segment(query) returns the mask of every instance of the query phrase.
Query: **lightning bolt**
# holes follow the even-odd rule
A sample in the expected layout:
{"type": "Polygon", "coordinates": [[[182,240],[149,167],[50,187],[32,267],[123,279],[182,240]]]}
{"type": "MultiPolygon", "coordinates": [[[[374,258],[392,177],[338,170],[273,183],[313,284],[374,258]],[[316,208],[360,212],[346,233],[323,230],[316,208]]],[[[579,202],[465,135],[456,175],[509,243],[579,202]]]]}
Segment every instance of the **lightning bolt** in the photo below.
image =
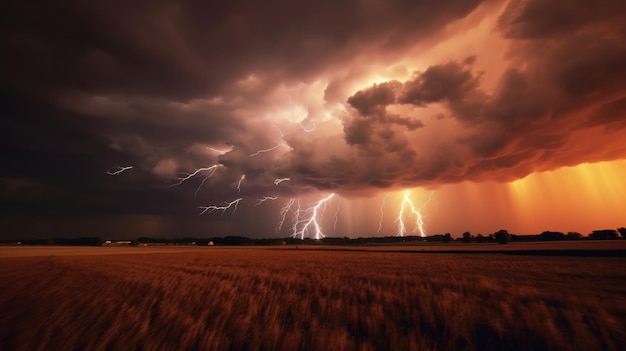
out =
{"type": "Polygon", "coordinates": [[[107,174],[111,176],[116,176],[124,172],[133,168],[133,166],[117,166],[115,171],[107,171],[107,174]]]}
{"type": "Polygon", "coordinates": [[[387,193],[383,199],[382,202],[380,213],[380,218],[378,226],[378,229],[376,233],[378,234],[381,232],[382,228],[383,221],[384,217],[384,209],[387,198],[389,195],[389,193],[387,193]]]}
{"type": "Polygon", "coordinates": [[[218,149],[212,147],[208,147],[206,148],[214,152],[220,154],[218,155],[223,155],[233,150],[235,148],[232,146],[228,149],[224,150],[218,149]]]}
{"type": "Polygon", "coordinates": [[[180,185],[186,181],[203,172],[207,172],[205,179],[210,177],[211,176],[215,173],[216,169],[222,166],[224,166],[220,164],[217,164],[212,166],[199,168],[197,169],[193,172],[192,173],[184,172],[179,173],[180,175],[176,177],[176,182],[169,186],[172,187],[178,186],[180,185]]]}
{"type": "Polygon", "coordinates": [[[288,181],[292,179],[290,178],[278,178],[274,180],[274,183],[276,186],[285,181],[288,181]]]}
{"type": "Polygon", "coordinates": [[[286,219],[287,214],[289,213],[296,200],[296,199],[292,198],[281,208],[280,213],[280,221],[277,227],[277,232],[281,231],[286,219]]]}
{"type": "Polygon", "coordinates": [[[324,198],[318,201],[315,206],[314,206],[303,211],[305,214],[309,214],[308,219],[301,221],[299,219],[302,212],[299,206],[297,212],[297,217],[294,224],[294,232],[291,236],[295,238],[299,236],[302,239],[304,239],[305,233],[313,232],[314,239],[320,239],[325,237],[322,230],[321,226],[318,221],[318,217],[326,205],[336,194],[332,193],[324,198]],[[304,223],[301,228],[298,232],[297,228],[300,223],[304,223]]]}
{"type": "MultiPolygon", "coordinates": [[[[299,123],[304,132],[308,133],[312,132],[316,130],[316,125],[315,121],[312,120],[311,122],[312,126],[309,128],[308,128],[304,125],[304,121],[308,118],[305,117],[299,121],[299,123]]],[[[293,101],[289,95],[288,97],[289,101],[294,107],[298,108],[298,107],[293,101]]]]}
{"type": "Polygon", "coordinates": [[[407,232],[407,228],[404,222],[404,218],[405,212],[408,209],[415,218],[415,227],[409,234],[413,234],[419,231],[421,237],[426,237],[426,232],[424,226],[423,216],[421,212],[428,204],[432,199],[433,195],[432,191],[428,200],[421,208],[417,209],[413,203],[410,197],[410,190],[404,190],[403,200],[397,219],[398,225],[398,229],[397,236],[404,236],[407,232]]]}
{"type": "Polygon", "coordinates": [[[270,148],[264,149],[259,150],[254,153],[250,154],[249,157],[254,157],[260,155],[260,154],[270,152],[275,150],[279,148],[280,147],[284,147],[290,150],[292,150],[291,146],[290,148],[286,143],[281,143],[279,142],[278,144],[270,148]]]}
{"type": "Polygon", "coordinates": [[[335,214],[334,215],[333,232],[336,232],[337,230],[337,225],[339,218],[339,214],[341,207],[341,198],[337,197],[338,202],[335,214]]]}
{"type": "Polygon", "coordinates": [[[241,185],[242,183],[246,177],[246,175],[244,174],[242,174],[237,184],[237,189],[239,194],[241,191],[241,185]]]}
{"type": "Polygon", "coordinates": [[[298,225],[300,224],[301,206],[300,200],[298,198],[297,203],[297,208],[294,212],[293,216],[292,233],[292,237],[296,238],[298,231],[298,225]]]}
{"type": "Polygon", "coordinates": [[[265,202],[265,201],[269,201],[269,200],[273,201],[278,199],[278,197],[269,196],[265,196],[262,198],[260,198],[255,201],[257,201],[255,205],[253,206],[257,206],[265,202]]]}
{"type": "Polygon", "coordinates": [[[279,127],[275,127],[278,131],[281,137],[284,138],[285,136],[281,129],[279,127]]]}
{"type": "Polygon", "coordinates": [[[311,122],[312,126],[309,128],[305,128],[307,127],[303,124],[306,119],[307,118],[303,119],[299,122],[299,123],[303,130],[303,131],[308,133],[312,132],[316,130],[316,125],[315,121],[312,120],[311,122]]]}
{"type": "Polygon", "coordinates": [[[237,209],[239,202],[244,198],[239,198],[230,202],[225,202],[225,204],[220,206],[218,205],[212,205],[197,207],[202,210],[198,215],[202,215],[208,212],[211,213],[211,212],[220,211],[224,212],[232,207],[233,209],[233,215],[237,210],[237,209]]]}
{"type": "Polygon", "coordinates": [[[176,178],[176,182],[169,186],[172,187],[179,186],[179,185],[201,173],[206,172],[201,182],[197,188],[194,195],[197,197],[198,192],[209,178],[215,173],[218,168],[224,166],[220,164],[218,164],[208,167],[204,167],[196,169],[193,173],[182,172],[178,174],[181,174],[176,178]]]}

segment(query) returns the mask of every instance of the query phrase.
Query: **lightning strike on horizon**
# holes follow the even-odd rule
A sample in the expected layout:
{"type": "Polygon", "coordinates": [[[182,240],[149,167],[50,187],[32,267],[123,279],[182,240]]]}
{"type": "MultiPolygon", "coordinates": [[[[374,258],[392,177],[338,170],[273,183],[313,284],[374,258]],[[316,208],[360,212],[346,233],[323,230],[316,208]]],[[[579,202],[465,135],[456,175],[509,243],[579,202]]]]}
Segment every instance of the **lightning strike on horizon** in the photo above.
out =
{"type": "Polygon", "coordinates": [[[336,232],[337,230],[337,226],[339,218],[339,214],[341,207],[341,198],[337,197],[338,202],[336,211],[334,215],[333,232],[336,232]]]}
{"type": "Polygon", "coordinates": [[[377,231],[376,233],[378,234],[381,232],[382,228],[383,221],[384,217],[384,209],[386,201],[389,195],[389,193],[387,193],[384,197],[382,201],[381,209],[380,213],[381,213],[377,231]]]}
{"type": "Polygon", "coordinates": [[[265,153],[273,151],[277,149],[282,146],[290,150],[292,150],[291,146],[290,148],[286,143],[278,143],[278,144],[270,148],[264,149],[259,150],[254,153],[250,154],[249,157],[254,157],[260,155],[261,153],[265,153]]]}
{"type": "Polygon", "coordinates": [[[318,201],[315,206],[303,210],[302,211],[298,205],[297,218],[294,222],[294,232],[291,236],[295,238],[299,236],[302,239],[304,239],[305,233],[314,232],[314,238],[318,240],[325,237],[322,230],[321,226],[318,221],[318,217],[320,209],[323,209],[325,206],[336,194],[332,193],[324,198],[318,201]],[[299,218],[301,213],[310,213],[307,220],[300,221],[299,218]],[[298,232],[297,228],[300,223],[304,223],[302,227],[298,232]]]}
{"type": "Polygon", "coordinates": [[[245,180],[246,176],[245,174],[242,174],[237,184],[237,189],[239,194],[241,191],[241,185],[244,180],[245,180]]]}
{"type": "Polygon", "coordinates": [[[429,198],[425,204],[417,210],[413,202],[410,198],[410,190],[404,190],[403,200],[397,219],[398,225],[398,229],[397,236],[403,236],[407,233],[407,229],[404,220],[404,214],[407,207],[410,209],[410,213],[415,217],[415,228],[409,233],[411,234],[415,233],[419,231],[421,237],[426,237],[426,232],[424,227],[423,216],[421,212],[428,204],[432,199],[433,194],[431,191],[429,198]]]}
{"type": "Polygon", "coordinates": [[[255,205],[253,206],[258,206],[263,203],[270,200],[273,201],[278,199],[278,197],[269,196],[265,196],[262,198],[260,198],[255,201],[257,201],[255,205]]]}
{"type": "Polygon", "coordinates": [[[276,178],[274,181],[274,183],[276,186],[285,181],[289,181],[292,179],[287,177],[288,178],[276,178]]]}
{"type": "MultiPolygon", "coordinates": [[[[294,211],[292,223],[292,237],[296,237],[298,230],[298,226],[300,223],[301,206],[300,199],[297,199],[297,209],[294,211]]],[[[302,239],[304,239],[303,236],[302,239]]]]}
{"type": "Polygon", "coordinates": [[[216,211],[220,211],[224,212],[232,207],[233,209],[233,215],[237,210],[237,209],[239,202],[244,198],[239,198],[230,202],[226,202],[223,206],[213,205],[203,206],[197,207],[203,210],[198,215],[202,215],[208,212],[210,213],[216,211]]]}
{"type": "Polygon", "coordinates": [[[107,170],[107,174],[112,176],[116,176],[124,172],[133,168],[133,166],[116,166],[117,170],[112,172],[107,170]]]}
{"type": "Polygon", "coordinates": [[[295,198],[292,198],[281,208],[280,213],[280,221],[277,227],[277,232],[279,232],[282,230],[282,226],[283,226],[286,219],[287,214],[288,214],[296,200],[295,198]]]}

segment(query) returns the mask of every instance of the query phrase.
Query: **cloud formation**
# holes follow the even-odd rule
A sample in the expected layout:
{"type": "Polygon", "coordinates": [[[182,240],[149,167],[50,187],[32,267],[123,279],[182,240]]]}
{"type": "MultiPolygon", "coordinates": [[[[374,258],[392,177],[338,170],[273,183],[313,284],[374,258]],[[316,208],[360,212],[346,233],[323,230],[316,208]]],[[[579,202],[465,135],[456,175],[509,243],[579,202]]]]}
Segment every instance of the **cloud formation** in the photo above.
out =
{"type": "MultiPolygon", "coordinates": [[[[238,194],[292,196],[319,190],[362,195],[384,190],[472,181],[510,181],[538,171],[589,162],[626,158],[626,10],[623,1],[458,1],[418,2],[342,1],[282,2],[231,1],[224,3],[186,1],[114,2],[99,5],[78,1],[62,0],[42,2],[5,1],[1,6],[3,104],[5,117],[1,141],[6,168],[0,176],[6,184],[35,184],[70,195],[77,184],[89,189],[104,211],[134,212],[141,201],[125,201],[139,193],[148,200],[167,196],[173,205],[146,205],[147,213],[174,213],[202,185],[202,196],[220,201],[238,194]],[[221,165],[210,178],[194,179],[193,186],[172,195],[167,186],[176,183],[182,173],[217,164],[221,165]],[[101,175],[108,169],[132,164],[132,177],[122,182],[101,175]],[[277,186],[276,178],[291,178],[277,186]],[[238,181],[245,173],[245,180],[237,190],[238,181]]],[[[64,200],[69,209],[83,200],[79,191],[64,200]]],[[[11,206],[20,202],[12,193],[11,206]]]]}

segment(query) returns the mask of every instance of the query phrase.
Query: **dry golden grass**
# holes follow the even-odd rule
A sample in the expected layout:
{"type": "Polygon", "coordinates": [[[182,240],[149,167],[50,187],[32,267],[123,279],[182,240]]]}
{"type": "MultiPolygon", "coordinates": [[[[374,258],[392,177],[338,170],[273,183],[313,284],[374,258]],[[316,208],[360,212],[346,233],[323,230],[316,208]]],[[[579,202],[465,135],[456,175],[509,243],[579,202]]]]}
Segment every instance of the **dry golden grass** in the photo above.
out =
{"type": "Polygon", "coordinates": [[[18,257],[0,257],[0,350],[405,350],[565,350],[621,350],[626,340],[626,258],[544,257],[509,256],[497,254],[440,254],[272,249],[230,249],[210,248],[152,253],[134,249],[145,254],[18,257]]]}

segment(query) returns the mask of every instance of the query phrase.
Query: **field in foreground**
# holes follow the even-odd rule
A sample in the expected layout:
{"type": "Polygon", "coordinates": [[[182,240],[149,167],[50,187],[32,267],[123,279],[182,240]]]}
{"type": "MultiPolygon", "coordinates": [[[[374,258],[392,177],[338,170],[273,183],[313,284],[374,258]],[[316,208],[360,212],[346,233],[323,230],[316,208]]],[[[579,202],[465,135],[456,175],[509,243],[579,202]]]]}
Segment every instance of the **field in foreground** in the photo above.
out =
{"type": "Polygon", "coordinates": [[[465,254],[238,248],[199,248],[151,253],[136,248],[123,255],[94,254],[17,257],[0,257],[0,348],[8,350],[186,350],[274,350],[490,350],[621,350],[626,340],[626,257],[540,257],[493,254],[465,254]]]}

